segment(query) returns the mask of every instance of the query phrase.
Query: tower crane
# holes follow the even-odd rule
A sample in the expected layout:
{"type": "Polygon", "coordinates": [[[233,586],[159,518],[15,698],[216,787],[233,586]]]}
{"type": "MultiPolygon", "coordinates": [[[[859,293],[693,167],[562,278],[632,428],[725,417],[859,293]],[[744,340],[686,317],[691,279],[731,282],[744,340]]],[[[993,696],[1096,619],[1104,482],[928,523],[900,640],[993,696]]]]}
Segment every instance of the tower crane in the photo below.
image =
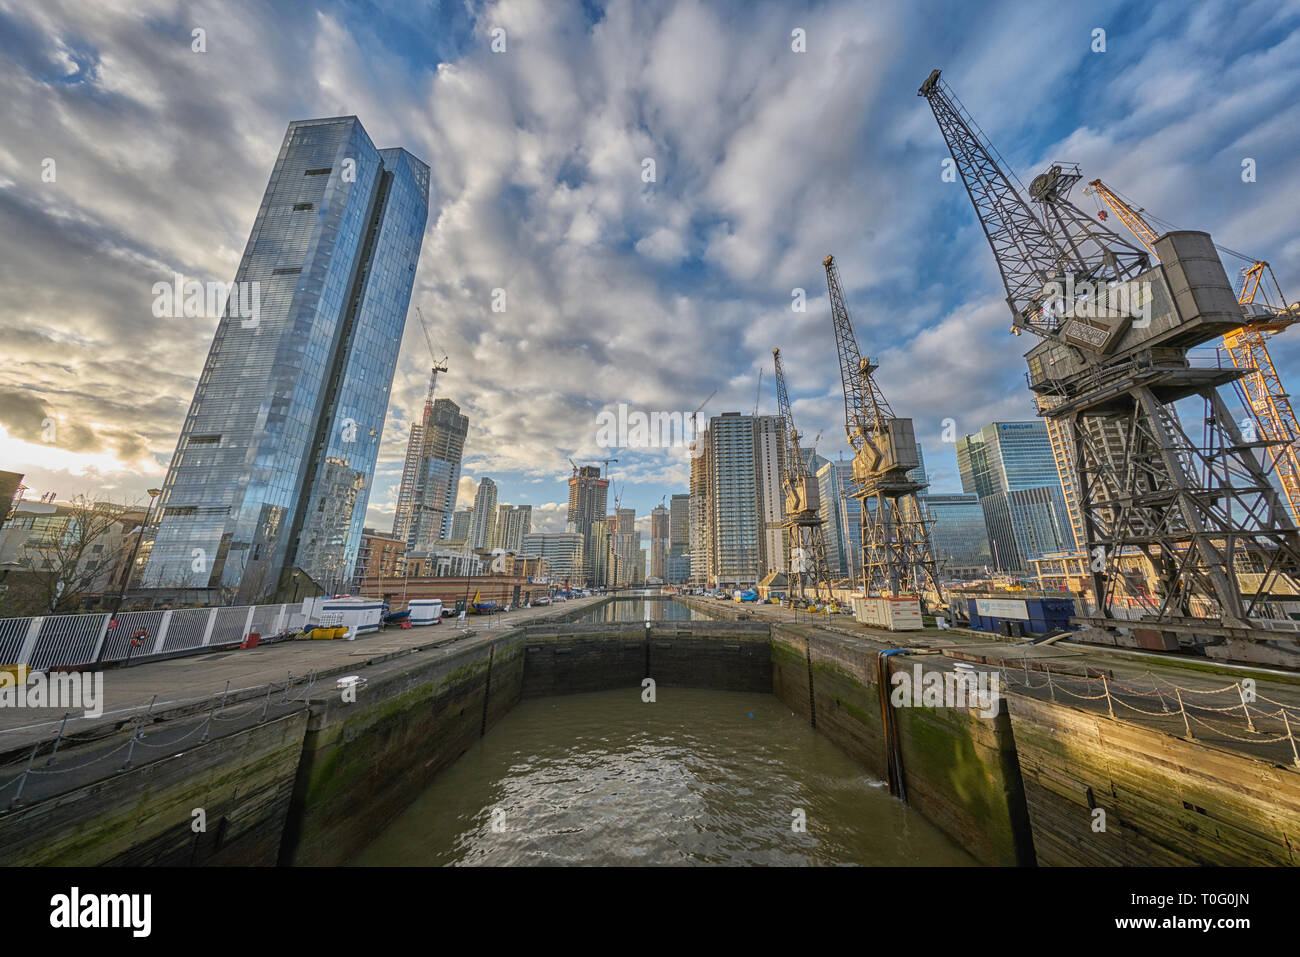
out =
{"type": "Polygon", "coordinates": [[[861,501],[864,594],[884,596],[918,595],[932,590],[938,600],[943,601],[929,534],[930,522],[918,494],[929,486],[908,475],[920,465],[912,420],[895,416],[873,375],[878,365],[861,355],[854,335],[834,256],[829,254],[824,261],[846,409],[846,436],[854,454],[852,468],[855,487],[853,496],[861,501]]]}
{"type": "MultiPolygon", "coordinates": [[[[1260,444],[1267,448],[1294,521],[1300,524],[1300,462],[1295,443],[1300,437],[1300,426],[1268,350],[1267,337],[1298,321],[1286,308],[1286,301],[1268,263],[1256,260],[1243,270],[1238,299],[1246,319],[1242,326],[1224,335],[1223,344],[1235,368],[1246,374],[1234,383],[1244,406],[1249,410],[1256,424],[1260,444]],[[1262,286],[1265,301],[1255,307],[1262,286]],[[1274,292],[1277,297],[1278,307],[1269,302],[1274,292]],[[1271,282],[1272,292],[1264,281],[1266,275],[1271,282]]],[[[1155,245],[1157,234],[1140,213],[1099,179],[1094,179],[1088,186],[1159,260],[1155,245]]]]}
{"type": "Polygon", "coordinates": [[[1028,191],[1038,213],[1020,195],[970,115],[934,69],[918,90],[933,112],[997,261],[1016,332],[1031,331],[1041,339],[1027,352],[1029,388],[1040,397],[1040,409],[1066,435],[1099,624],[1108,625],[1123,555],[1143,554],[1156,574],[1156,602],[1144,617],[1159,624],[1180,624],[1191,618],[1218,617],[1225,626],[1264,627],[1254,611],[1283,588],[1284,576],[1300,570],[1300,537],[1217,389],[1243,375],[1237,370],[1193,368],[1186,351],[1241,327],[1241,313],[1208,234],[1174,230],[1154,240],[1161,261],[1152,268],[1150,253],[1113,233],[1069,201],[1070,188],[1082,178],[1077,168],[1057,163],[1034,179],[1028,191]],[[1174,403],[1195,397],[1204,402],[1203,434],[1192,439],[1174,413],[1174,403]],[[1137,291],[1151,316],[1103,307],[1120,287],[1137,291]],[[1218,614],[1204,614],[1207,601],[1218,614]]]}
{"type": "Polygon", "coordinates": [[[421,420],[411,424],[393,524],[393,536],[414,545],[416,538],[427,537],[428,525],[433,520],[438,521],[440,530],[444,510],[440,502],[430,505],[427,501],[425,488],[427,477],[423,464],[429,452],[427,447],[432,437],[435,390],[439,373],[448,371],[448,355],[438,358],[430,336],[427,323],[418,304],[416,310],[432,362],[430,379],[421,420]]]}
{"type": "Polygon", "coordinates": [[[816,598],[832,601],[831,578],[827,561],[823,521],[820,516],[820,501],[819,488],[800,450],[799,434],[795,427],[779,350],[773,349],[779,415],[783,421],[784,449],[782,468],[782,488],[784,503],[784,520],[781,526],[786,529],[790,555],[790,593],[807,602],[809,585],[816,598]]]}

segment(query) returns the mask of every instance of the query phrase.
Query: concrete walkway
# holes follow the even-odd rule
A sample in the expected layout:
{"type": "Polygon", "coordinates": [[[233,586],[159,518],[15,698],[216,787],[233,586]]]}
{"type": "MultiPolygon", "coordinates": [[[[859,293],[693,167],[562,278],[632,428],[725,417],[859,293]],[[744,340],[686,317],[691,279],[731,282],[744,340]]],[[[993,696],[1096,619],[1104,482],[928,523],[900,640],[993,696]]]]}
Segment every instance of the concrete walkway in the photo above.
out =
{"type": "MultiPolygon", "coordinates": [[[[395,657],[463,641],[472,636],[486,638],[530,622],[572,617],[607,599],[601,596],[486,616],[470,616],[463,622],[445,618],[439,625],[404,629],[394,627],[353,640],[299,640],[260,645],[257,649],[221,651],[104,670],[102,715],[84,718],[79,710],[70,715],[65,733],[85,740],[100,734],[111,734],[137,715],[167,711],[173,714],[207,710],[224,695],[228,704],[267,695],[269,687],[278,701],[287,684],[304,687],[313,673],[317,682],[346,675],[395,657]]],[[[11,761],[10,753],[56,736],[65,714],[65,708],[0,707],[0,765],[11,761]]]]}

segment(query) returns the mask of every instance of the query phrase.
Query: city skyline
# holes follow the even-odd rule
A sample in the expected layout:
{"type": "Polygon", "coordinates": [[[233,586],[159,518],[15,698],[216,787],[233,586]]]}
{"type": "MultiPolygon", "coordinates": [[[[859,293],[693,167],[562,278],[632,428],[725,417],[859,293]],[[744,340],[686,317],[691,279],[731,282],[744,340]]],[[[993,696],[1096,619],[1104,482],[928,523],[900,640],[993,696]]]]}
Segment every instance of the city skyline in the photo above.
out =
{"type": "MultiPolygon", "coordinates": [[[[532,506],[536,530],[563,531],[570,455],[582,466],[613,456],[612,487],[644,522],[661,497],[688,489],[690,460],[684,449],[601,449],[596,416],[623,403],[643,411],[692,410],[716,388],[701,417],[752,410],[758,375],[775,343],[786,353],[795,417],[832,462],[846,450],[820,257],[836,252],[865,352],[885,355],[880,376],[900,413],[915,418],[935,493],[960,490],[948,425],[960,436],[991,421],[1033,418],[997,277],[959,186],[942,179],[944,153],[913,90],[932,60],[961,80],[964,97],[1024,179],[1056,158],[1073,159],[1167,218],[1273,262],[1285,290],[1300,282],[1285,207],[1300,195],[1300,170],[1276,130],[1295,127],[1294,13],[1210,3],[1184,22],[1167,3],[1137,14],[1116,4],[1106,18],[1110,52],[1094,54],[1088,41],[1098,9],[1038,19],[1029,4],[1002,4],[998,16],[955,11],[939,25],[908,11],[863,12],[848,5],[757,12],[740,28],[720,9],[681,4],[549,7],[540,18],[525,5],[377,20],[363,31],[353,10],[328,6],[300,38],[268,27],[264,10],[243,7],[239,33],[210,30],[202,53],[179,13],[143,25],[109,6],[88,14],[54,2],[41,14],[0,10],[9,56],[0,74],[8,96],[0,186],[9,297],[0,314],[12,361],[0,380],[0,455],[37,493],[103,491],[136,502],[165,476],[216,320],[151,316],[152,288],[178,273],[224,284],[233,278],[281,132],[291,118],[357,114],[378,142],[401,142],[432,163],[434,194],[414,296],[450,366],[438,389],[471,419],[460,489],[492,475],[503,500],[532,506]],[[237,63],[249,55],[284,64],[282,90],[264,93],[241,85],[237,63]],[[980,69],[1010,43],[1054,50],[1049,62],[980,69]],[[230,90],[198,123],[165,106],[168,96],[203,98],[216,87],[230,90]],[[610,66],[609,51],[630,45],[650,51],[622,73],[610,66]],[[707,131],[691,115],[701,94],[722,105],[707,131]],[[95,98],[109,92],[131,107],[107,122],[95,98]],[[603,93],[578,84],[568,62],[600,73],[603,93]],[[1252,104],[1230,112],[1199,109],[1212,95],[1252,104]],[[27,106],[53,96],[61,109],[39,123],[27,106]],[[1051,100],[1058,117],[1044,132],[1029,117],[1051,100]],[[787,40],[795,25],[808,31],[808,53],[793,53],[787,40]],[[1241,157],[1255,160],[1263,186],[1241,180],[1241,157]],[[88,267],[73,277],[50,267],[86,255],[88,267]],[[499,25],[515,43],[494,54],[489,32],[499,25]],[[652,104],[644,120],[625,110],[629,95],[652,104]],[[806,313],[791,313],[793,289],[805,291],[806,313]],[[823,85],[838,92],[822,103],[810,93],[823,85]],[[504,312],[492,311],[495,289],[506,291],[504,312]],[[41,290],[62,289],[57,308],[41,290]],[[378,78],[360,66],[385,61],[378,78]],[[151,149],[119,151],[134,138],[151,149]],[[1157,144],[1136,160],[1135,143],[1157,144]],[[790,150],[791,136],[816,148],[790,150]],[[246,146],[228,149],[234,129],[246,146]]],[[[415,329],[403,339],[365,525],[391,528],[409,425],[420,417],[430,355],[415,329]]],[[[1297,365],[1298,347],[1282,336],[1273,352],[1285,379],[1297,365]]],[[[769,377],[756,397],[761,415],[776,410],[769,377]]]]}

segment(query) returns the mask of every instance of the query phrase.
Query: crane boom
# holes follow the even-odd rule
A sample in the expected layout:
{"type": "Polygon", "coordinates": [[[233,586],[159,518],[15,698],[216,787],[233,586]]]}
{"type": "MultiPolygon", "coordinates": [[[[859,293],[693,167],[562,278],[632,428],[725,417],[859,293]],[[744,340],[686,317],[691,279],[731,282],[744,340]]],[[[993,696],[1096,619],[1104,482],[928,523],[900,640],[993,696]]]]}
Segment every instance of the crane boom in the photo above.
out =
{"type": "MultiPolygon", "coordinates": [[[[1267,347],[1267,332],[1277,331],[1294,322],[1296,318],[1286,315],[1278,316],[1270,310],[1262,310],[1262,321],[1253,321],[1249,306],[1253,306],[1266,272],[1272,279],[1273,288],[1284,307],[1285,300],[1267,262],[1257,261],[1244,270],[1238,301],[1247,320],[1242,327],[1225,335],[1222,343],[1235,368],[1247,373],[1235,383],[1239,397],[1250,412],[1257,428],[1258,437],[1265,443],[1293,519],[1300,524],[1300,458],[1297,454],[1296,441],[1300,436],[1300,426],[1267,347]]],[[[1105,202],[1120,220],[1155,254],[1156,233],[1140,213],[1098,178],[1088,184],[1105,202]]]]}
{"type": "Polygon", "coordinates": [[[850,446],[857,452],[861,451],[868,435],[882,435],[886,422],[894,418],[892,410],[871,374],[876,367],[861,356],[843,293],[838,268],[833,255],[828,255],[824,262],[844,395],[846,416],[846,433],[850,446]]]}
{"type": "Polygon", "coordinates": [[[1232,289],[1205,232],[1172,231],[1155,240],[1165,262],[1153,270],[1150,249],[1130,243],[1096,222],[1069,199],[1071,187],[1083,178],[1076,165],[1054,164],[1033,180],[1028,191],[1039,212],[1029,209],[935,69],[917,91],[930,105],[995,255],[1013,315],[1013,333],[1027,328],[1044,339],[1027,352],[1029,386],[1069,460],[1061,478],[1077,492],[1079,544],[1087,553],[1097,616],[1107,628],[1126,559],[1144,560],[1153,585],[1131,597],[1147,603],[1151,619],[1162,622],[1203,615],[1204,602],[1213,603],[1224,627],[1255,627],[1256,608],[1292,586],[1278,583],[1300,569],[1300,536],[1216,389],[1241,376],[1192,366],[1186,352],[1235,328],[1236,315],[1221,305],[1232,289]],[[1180,421],[1175,404],[1194,396],[1204,401],[1203,436],[1192,436],[1180,421]],[[1258,576],[1249,586],[1237,576],[1240,568],[1258,576]],[[1197,296],[1181,295],[1184,282],[1197,287],[1197,296]],[[1146,321],[1159,310],[1160,322],[1146,321]]]}
{"type": "Polygon", "coordinates": [[[784,502],[784,521],[780,524],[787,531],[790,560],[791,593],[797,593],[806,600],[806,586],[809,581],[816,592],[831,601],[831,578],[827,559],[823,524],[820,514],[820,497],[819,488],[800,449],[799,434],[795,426],[779,349],[773,349],[779,415],[783,424],[782,486],[784,502]]]}

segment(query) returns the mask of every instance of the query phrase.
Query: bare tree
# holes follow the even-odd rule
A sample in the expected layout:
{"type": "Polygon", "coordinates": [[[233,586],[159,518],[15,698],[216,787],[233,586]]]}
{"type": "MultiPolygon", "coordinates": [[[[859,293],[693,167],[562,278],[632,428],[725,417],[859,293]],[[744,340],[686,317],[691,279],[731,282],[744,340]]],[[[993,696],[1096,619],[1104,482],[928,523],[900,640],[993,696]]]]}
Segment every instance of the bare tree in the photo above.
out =
{"type": "Polygon", "coordinates": [[[133,543],[126,530],[139,524],[127,517],[135,508],[96,502],[82,494],[49,516],[38,516],[45,520],[34,528],[18,561],[19,567],[3,600],[6,614],[70,613],[79,609],[83,598],[97,590],[112,592],[123,587],[122,577],[132,572],[120,566],[133,543]]]}

